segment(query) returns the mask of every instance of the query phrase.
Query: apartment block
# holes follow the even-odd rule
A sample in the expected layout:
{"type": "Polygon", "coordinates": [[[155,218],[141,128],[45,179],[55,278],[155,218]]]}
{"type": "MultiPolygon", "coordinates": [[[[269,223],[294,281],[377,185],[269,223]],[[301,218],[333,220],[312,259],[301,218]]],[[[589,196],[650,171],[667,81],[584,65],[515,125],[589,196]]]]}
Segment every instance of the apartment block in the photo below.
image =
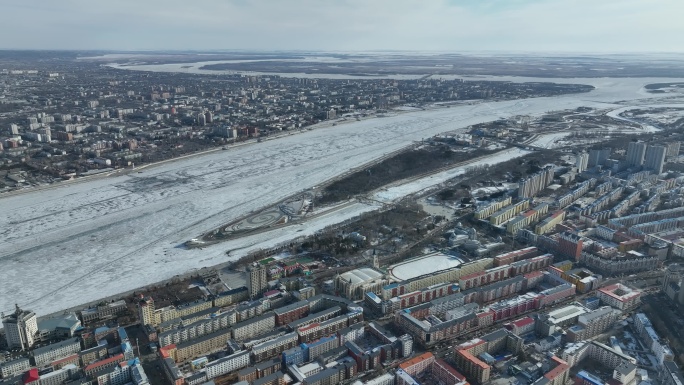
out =
{"type": "Polygon", "coordinates": [[[250,363],[249,351],[243,350],[209,363],[205,368],[207,379],[212,379],[248,366],[250,363]]]}

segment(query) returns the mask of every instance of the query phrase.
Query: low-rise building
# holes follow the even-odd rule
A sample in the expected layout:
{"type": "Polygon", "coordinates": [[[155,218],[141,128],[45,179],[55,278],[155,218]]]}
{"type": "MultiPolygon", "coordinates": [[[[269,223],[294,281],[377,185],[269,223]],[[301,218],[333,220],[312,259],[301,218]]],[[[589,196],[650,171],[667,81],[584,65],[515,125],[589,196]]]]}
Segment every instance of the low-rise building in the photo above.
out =
{"type": "Polygon", "coordinates": [[[279,355],[284,351],[297,345],[298,340],[298,336],[296,332],[292,332],[262,343],[256,345],[252,347],[251,352],[255,362],[260,362],[268,358],[271,358],[279,355]]]}
{"type": "Polygon", "coordinates": [[[176,349],[175,358],[176,362],[183,362],[189,359],[198,357],[222,348],[226,346],[227,341],[231,335],[231,329],[224,329],[206,335],[177,344],[176,349]]]}
{"type": "Polygon", "coordinates": [[[273,329],[275,326],[275,320],[274,313],[269,312],[262,315],[236,324],[232,326],[232,337],[237,341],[242,341],[273,329]]]}
{"type": "Polygon", "coordinates": [[[611,306],[624,312],[628,311],[634,308],[639,304],[641,293],[639,290],[630,288],[622,284],[619,283],[605,287],[598,290],[597,295],[601,302],[607,305],[611,306]]]}
{"type": "Polygon", "coordinates": [[[250,363],[249,351],[243,350],[209,363],[205,368],[207,379],[212,379],[248,366],[250,363]]]}
{"type": "Polygon", "coordinates": [[[30,360],[27,358],[17,358],[19,359],[12,360],[5,362],[0,363],[0,373],[2,376],[2,378],[7,378],[26,371],[31,367],[30,360]]]}
{"type": "Polygon", "coordinates": [[[79,338],[70,338],[70,339],[46,346],[41,348],[35,349],[32,352],[36,366],[41,367],[46,364],[56,360],[56,359],[61,358],[75,354],[81,351],[81,346],[79,338]]]}

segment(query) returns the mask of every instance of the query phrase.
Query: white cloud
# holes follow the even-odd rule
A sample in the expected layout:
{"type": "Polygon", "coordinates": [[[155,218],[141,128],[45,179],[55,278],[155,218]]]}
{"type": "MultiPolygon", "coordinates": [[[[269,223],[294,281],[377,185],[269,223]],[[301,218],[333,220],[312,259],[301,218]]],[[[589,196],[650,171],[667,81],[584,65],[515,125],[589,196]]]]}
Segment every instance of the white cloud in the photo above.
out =
{"type": "Polygon", "coordinates": [[[429,50],[452,51],[501,50],[514,51],[587,51],[610,52],[641,51],[682,51],[680,40],[684,33],[684,24],[678,20],[684,12],[684,3],[680,0],[440,0],[195,0],[112,0],[3,0],[0,8],[3,18],[0,28],[0,48],[110,49],[165,49],[348,50],[429,50]]]}

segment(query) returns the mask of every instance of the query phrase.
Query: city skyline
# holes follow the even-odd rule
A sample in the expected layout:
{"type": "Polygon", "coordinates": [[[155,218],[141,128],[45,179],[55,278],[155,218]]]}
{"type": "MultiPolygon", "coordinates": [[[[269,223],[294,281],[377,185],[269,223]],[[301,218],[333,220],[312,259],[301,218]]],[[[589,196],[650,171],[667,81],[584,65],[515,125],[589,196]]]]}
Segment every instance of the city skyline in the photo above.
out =
{"type": "Polygon", "coordinates": [[[205,1],[189,3],[175,0],[138,2],[127,0],[111,2],[62,1],[56,5],[43,0],[24,1],[8,0],[2,6],[6,21],[0,28],[0,35],[8,38],[0,41],[0,49],[117,50],[208,50],[231,49],[264,50],[334,50],[355,51],[378,50],[552,52],[622,53],[631,52],[683,52],[676,38],[684,33],[684,27],[675,18],[684,11],[684,4],[673,0],[631,1],[606,0],[599,3],[586,0],[567,2],[556,0],[532,1],[527,0],[474,2],[458,0],[425,3],[412,0],[362,2],[358,0],[322,3],[311,0],[289,2],[205,1]]]}

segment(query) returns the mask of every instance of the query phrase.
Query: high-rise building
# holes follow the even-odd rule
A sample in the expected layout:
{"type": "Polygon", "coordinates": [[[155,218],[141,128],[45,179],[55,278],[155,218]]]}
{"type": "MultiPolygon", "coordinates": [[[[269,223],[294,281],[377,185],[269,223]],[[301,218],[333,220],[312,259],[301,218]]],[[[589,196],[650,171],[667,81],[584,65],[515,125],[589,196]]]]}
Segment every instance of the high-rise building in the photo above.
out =
{"type": "Polygon", "coordinates": [[[251,298],[256,298],[264,292],[268,286],[266,267],[260,266],[250,266],[247,271],[247,285],[249,292],[251,298]]]}
{"type": "Polygon", "coordinates": [[[667,152],[667,157],[668,159],[677,157],[679,155],[681,142],[677,141],[675,141],[667,144],[668,151],[667,152]]]}
{"type": "Polygon", "coordinates": [[[626,157],[627,163],[630,166],[641,166],[644,162],[646,151],[647,146],[645,142],[630,142],[628,146],[626,157]]]}
{"type": "Polygon", "coordinates": [[[38,330],[36,314],[31,311],[26,311],[19,308],[17,304],[16,307],[15,312],[8,316],[2,315],[2,321],[6,339],[9,348],[19,347],[20,349],[25,350],[31,348],[34,342],[34,337],[38,330]]]}
{"type": "Polygon", "coordinates": [[[581,237],[573,233],[567,232],[563,232],[559,234],[558,241],[558,252],[561,256],[566,257],[572,258],[576,261],[579,261],[583,247],[583,241],[581,237]]]}
{"type": "Polygon", "coordinates": [[[588,163],[588,167],[594,167],[599,165],[603,165],[605,161],[609,158],[612,150],[611,148],[605,148],[601,149],[591,149],[589,153],[588,163]]]}
{"type": "Polygon", "coordinates": [[[199,126],[205,126],[207,122],[206,119],[206,117],[204,113],[199,113],[197,116],[197,121],[199,126]]]}
{"type": "Polygon", "coordinates": [[[652,169],[658,174],[662,173],[665,162],[666,156],[668,151],[667,147],[658,145],[653,146],[649,145],[647,148],[645,155],[644,167],[648,169],[652,169]]]}
{"type": "Polygon", "coordinates": [[[518,194],[519,198],[530,198],[535,196],[539,192],[546,188],[553,181],[554,173],[554,166],[548,166],[531,176],[520,181],[519,185],[518,194]]]}
{"type": "Polygon", "coordinates": [[[577,154],[576,157],[576,166],[578,170],[578,172],[582,172],[586,170],[588,165],[589,158],[589,154],[587,152],[583,151],[582,152],[577,154]]]}
{"type": "Polygon", "coordinates": [[[19,133],[19,128],[17,124],[12,124],[10,125],[9,134],[12,135],[18,135],[19,133]]]}
{"type": "Polygon", "coordinates": [[[140,301],[138,305],[139,319],[143,325],[150,325],[155,326],[160,323],[157,315],[155,311],[155,305],[154,301],[152,297],[145,297],[141,295],[140,301]]]}
{"type": "Polygon", "coordinates": [[[51,142],[52,139],[51,134],[51,128],[48,126],[46,126],[38,130],[39,135],[40,133],[44,142],[51,142]]]}

